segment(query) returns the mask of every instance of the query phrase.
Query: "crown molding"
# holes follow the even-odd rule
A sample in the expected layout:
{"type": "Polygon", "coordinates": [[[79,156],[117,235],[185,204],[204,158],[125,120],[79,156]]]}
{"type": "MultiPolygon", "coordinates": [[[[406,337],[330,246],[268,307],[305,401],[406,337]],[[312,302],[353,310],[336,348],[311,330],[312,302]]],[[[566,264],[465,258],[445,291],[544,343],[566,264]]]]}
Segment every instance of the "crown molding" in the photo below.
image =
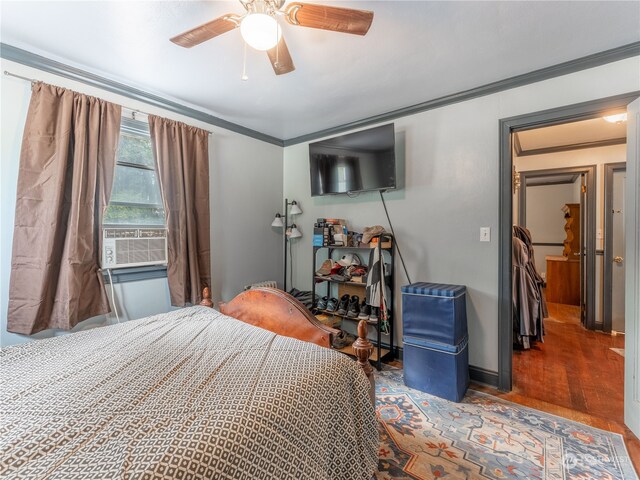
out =
{"type": "Polygon", "coordinates": [[[361,128],[434,109],[515,88],[588,69],[636,56],[640,56],[640,41],[565,62],[473,88],[374,116],[290,139],[284,140],[285,147],[343,133],[352,130],[361,128]]]}
{"type": "Polygon", "coordinates": [[[406,107],[323,130],[288,139],[282,139],[233,123],[212,115],[127,85],[4,43],[0,43],[0,57],[18,63],[93,86],[164,109],[259,140],[282,147],[294,145],[388,121],[507,90],[592,68],[636,56],[640,56],[640,41],[629,44],[516,76],[487,84],[406,107]]]}
{"type": "Polygon", "coordinates": [[[162,97],[110,79],[45,57],[4,43],[0,43],[0,57],[21,64],[70,79],[114,93],[186,116],[234,132],[272,144],[283,147],[283,140],[225,120],[215,116],[162,97]]]}

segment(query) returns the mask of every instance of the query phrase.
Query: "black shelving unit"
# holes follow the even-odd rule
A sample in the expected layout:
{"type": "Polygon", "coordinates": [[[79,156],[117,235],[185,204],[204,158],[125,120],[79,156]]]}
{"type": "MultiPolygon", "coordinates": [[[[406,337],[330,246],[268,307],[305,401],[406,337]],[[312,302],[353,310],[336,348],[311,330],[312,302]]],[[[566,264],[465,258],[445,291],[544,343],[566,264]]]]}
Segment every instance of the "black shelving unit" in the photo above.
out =
{"type": "MultiPolygon", "coordinates": [[[[376,340],[371,340],[375,348],[371,361],[377,369],[381,369],[383,360],[392,359],[394,355],[393,346],[393,339],[394,325],[393,316],[395,299],[394,271],[395,253],[393,239],[391,247],[382,248],[383,252],[384,262],[390,264],[390,268],[386,280],[391,292],[388,304],[389,308],[389,349],[382,349],[382,334],[380,330],[380,320],[375,324],[367,322],[376,329],[376,340]]],[[[361,287],[363,292],[360,298],[364,298],[366,282],[336,281],[326,277],[316,275],[318,264],[318,252],[326,250],[328,259],[336,260],[334,256],[335,252],[349,251],[354,253],[358,253],[363,263],[367,263],[372,248],[364,247],[322,246],[313,246],[313,266],[312,298],[316,298],[317,287],[322,283],[326,283],[326,295],[331,298],[332,285],[345,285],[361,287]]],[[[339,315],[335,312],[317,309],[314,303],[314,312],[331,315],[357,323],[360,320],[344,315],[339,315]]],[[[350,346],[339,350],[354,357],[350,346]]],[[[383,238],[393,238],[389,235],[384,234],[383,238]]],[[[324,262],[324,257],[320,262],[324,262]]]]}

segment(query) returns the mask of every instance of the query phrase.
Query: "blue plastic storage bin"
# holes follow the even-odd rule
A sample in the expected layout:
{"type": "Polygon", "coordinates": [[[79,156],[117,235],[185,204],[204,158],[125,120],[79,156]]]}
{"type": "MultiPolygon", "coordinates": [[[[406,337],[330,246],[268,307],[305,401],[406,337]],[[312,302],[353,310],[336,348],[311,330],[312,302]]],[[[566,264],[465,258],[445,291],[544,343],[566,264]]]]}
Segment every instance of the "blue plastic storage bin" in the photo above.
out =
{"type": "Polygon", "coordinates": [[[468,360],[468,337],[464,338],[462,342],[455,346],[427,341],[419,338],[404,336],[403,345],[404,381],[407,386],[451,401],[458,402],[462,400],[469,385],[468,360]]]}
{"type": "Polygon", "coordinates": [[[468,340],[466,310],[466,286],[420,282],[402,287],[403,351],[404,381],[407,386],[456,402],[463,398],[469,383],[468,362],[468,340]]]}
{"type": "Polygon", "coordinates": [[[402,295],[402,305],[403,335],[415,337],[449,345],[459,345],[467,335],[466,300],[466,286],[420,282],[401,287],[402,295]]]}

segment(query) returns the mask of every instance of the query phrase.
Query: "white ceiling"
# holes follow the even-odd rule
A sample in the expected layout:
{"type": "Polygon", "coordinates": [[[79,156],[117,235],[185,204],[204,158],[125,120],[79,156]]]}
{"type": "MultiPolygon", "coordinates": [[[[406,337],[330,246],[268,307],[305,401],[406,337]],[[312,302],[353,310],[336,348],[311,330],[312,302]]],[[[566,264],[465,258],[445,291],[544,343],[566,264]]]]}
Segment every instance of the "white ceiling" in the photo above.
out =
{"type": "Polygon", "coordinates": [[[517,133],[518,140],[523,151],[543,149],[584,144],[595,142],[612,141],[622,139],[626,139],[626,132],[627,126],[626,122],[612,123],[605,121],[603,117],[591,119],[522,131],[517,133]]]}
{"type": "Polygon", "coordinates": [[[281,25],[297,70],[277,78],[264,52],[248,51],[248,82],[241,81],[243,45],[238,29],[188,50],[168,42],[171,36],[226,13],[243,13],[243,8],[238,1],[40,1],[1,1],[0,41],[184,103],[229,121],[285,140],[376,115],[640,40],[640,2],[589,1],[585,2],[468,2],[390,1],[309,2],[373,10],[376,16],[366,37],[281,25]]]}

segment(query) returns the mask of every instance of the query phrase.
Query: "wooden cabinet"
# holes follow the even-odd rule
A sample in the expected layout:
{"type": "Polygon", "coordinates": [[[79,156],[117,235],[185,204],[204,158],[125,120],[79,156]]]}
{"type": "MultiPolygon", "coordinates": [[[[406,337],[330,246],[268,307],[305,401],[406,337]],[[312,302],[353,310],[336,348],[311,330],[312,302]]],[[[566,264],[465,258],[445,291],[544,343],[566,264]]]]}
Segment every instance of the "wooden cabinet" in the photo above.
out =
{"type": "Polygon", "coordinates": [[[566,237],[563,243],[563,256],[546,256],[547,270],[547,281],[546,298],[548,302],[572,305],[580,305],[580,255],[581,249],[580,204],[565,204],[562,208],[565,218],[565,224],[564,228],[566,237]]]}
{"type": "Polygon", "coordinates": [[[569,305],[580,305],[580,261],[562,256],[546,256],[547,270],[547,277],[546,300],[552,303],[557,303],[569,305]]]}

